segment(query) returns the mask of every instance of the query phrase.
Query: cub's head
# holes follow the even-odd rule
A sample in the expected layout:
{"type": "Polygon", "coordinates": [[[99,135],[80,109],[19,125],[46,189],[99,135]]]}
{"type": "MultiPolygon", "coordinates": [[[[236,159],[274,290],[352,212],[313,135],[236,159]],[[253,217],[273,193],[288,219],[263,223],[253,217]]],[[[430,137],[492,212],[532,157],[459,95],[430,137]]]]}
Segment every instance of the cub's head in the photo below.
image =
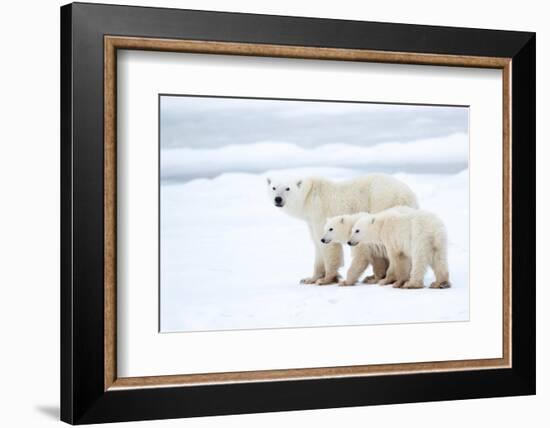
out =
{"type": "Polygon", "coordinates": [[[308,192],[311,186],[311,181],[308,179],[285,179],[275,179],[267,178],[267,184],[268,196],[275,207],[282,208],[290,214],[292,214],[300,216],[301,214],[304,199],[308,192]]]}
{"type": "Polygon", "coordinates": [[[346,243],[349,237],[351,229],[354,223],[352,216],[346,215],[342,215],[327,219],[324,229],[324,233],[320,241],[325,244],[330,244],[331,242],[338,243],[346,243]]]}
{"type": "Polygon", "coordinates": [[[376,241],[373,232],[373,226],[376,220],[374,215],[369,214],[363,215],[355,222],[350,231],[349,237],[347,242],[349,246],[354,246],[360,243],[367,243],[376,241]]]}

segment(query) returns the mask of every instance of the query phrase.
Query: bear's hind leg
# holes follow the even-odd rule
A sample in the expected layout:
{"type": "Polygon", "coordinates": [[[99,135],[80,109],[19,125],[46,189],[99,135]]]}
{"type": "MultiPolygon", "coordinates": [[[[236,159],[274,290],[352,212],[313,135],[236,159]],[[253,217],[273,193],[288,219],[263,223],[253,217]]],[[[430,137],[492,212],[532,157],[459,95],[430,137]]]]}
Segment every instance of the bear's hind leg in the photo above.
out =
{"type": "Polygon", "coordinates": [[[413,250],[412,265],[410,276],[410,278],[403,284],[402,288],[413,289],[420,288],[424,288],[424,276],[428,267],[429,263],[428,258],[424,251],[413,250]]]}
{"type": "Polygon", "coordinates": [[[435,281],[430,286],[430,288],[450,288],[451,284],[449,278],[447,259],[446,251],[442,250],[437,250],[434,252],[433,263],[432,267],[434,271],[435,277],[435,281]]]}
{"type": "Polygon", "coordinates": [[[395,288],[401,288],[409,280],[411,271],[411,259],[403,253],[399,253],[397,256],[398,262],[395,270],[397,279],[393,286],[395,288]]]}

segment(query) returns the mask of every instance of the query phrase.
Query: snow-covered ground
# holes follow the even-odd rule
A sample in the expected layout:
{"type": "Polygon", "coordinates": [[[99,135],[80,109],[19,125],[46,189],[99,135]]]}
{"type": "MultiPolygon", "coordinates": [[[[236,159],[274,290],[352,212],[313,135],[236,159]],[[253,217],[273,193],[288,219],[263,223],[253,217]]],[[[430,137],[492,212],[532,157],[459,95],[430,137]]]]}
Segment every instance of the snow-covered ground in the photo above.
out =
{"type": "MultiPolygon", "coordinates": [[[[264,173],[225,173],[210,179],[195,179],[185,182],[161,182],[161,332],[272,328],[448,321],[464,321],[469,319],[468,249],[469,244],[468,171],[445,175],[397,173],[393,175],[406,182],[418,195],[421,207],[437,213],[447,225],[449,237],[449,260],[452,288],[443,290],[424,289],[406,290],[383,286],[362,284],[352,287],[301,285],[298,280],[311,274],[313,261],[313,246],[305,223],[288,216],[275,207],[267,197],[265,177],[279,175],[304,176],[313,175],[339,180],[365,173],[349,167],[339,168],[311,167],[307,168],[271,171],[264,173]]],[[[346,265],[340,272],[345,273],[350,257],[346,247],[346,265]]],[[[424,282],[430,283],[434,275],[429,271],[424,282]]]]}

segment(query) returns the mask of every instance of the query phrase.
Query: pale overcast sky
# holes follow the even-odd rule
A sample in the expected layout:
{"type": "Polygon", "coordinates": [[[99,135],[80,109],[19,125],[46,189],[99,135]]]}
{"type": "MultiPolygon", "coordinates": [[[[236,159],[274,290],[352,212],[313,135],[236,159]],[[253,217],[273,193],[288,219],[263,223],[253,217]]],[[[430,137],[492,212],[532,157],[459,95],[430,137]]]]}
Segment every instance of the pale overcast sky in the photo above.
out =
{"type": "Polygon", "coordinates": [[[281,142],[292,143],[305,148],[326,144],[340,143],[367,146],[390,142],[411,142],[423,139],[468,132],[468,108],[460,107],[375,104],[363,103],[319,102],[252,99],[196,97],[177,96],[161,96],[161,148],[215,148],[231,144],[244,144],[262,142],[281,142]]]}

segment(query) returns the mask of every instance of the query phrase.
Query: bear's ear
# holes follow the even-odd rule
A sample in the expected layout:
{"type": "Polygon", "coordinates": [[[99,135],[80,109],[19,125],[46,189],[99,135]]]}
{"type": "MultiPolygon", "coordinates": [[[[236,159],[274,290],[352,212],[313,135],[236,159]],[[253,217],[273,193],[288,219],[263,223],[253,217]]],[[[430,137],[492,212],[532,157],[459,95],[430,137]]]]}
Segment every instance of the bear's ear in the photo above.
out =
{"type": "Polygon", "coordinates": [[[340,222],[342,224],[344,224],[344,217],[341,217],[340,222]]]}
{"type": "Polygon", "coordinates": [[[267,178],[267,184],[270,185],[271,183],[271,179],[269,178],[267,178]]]}
{"type": "Polygon", "coordinates": [[[298,180],[296,184],[298,188],[300,188],[302,184],[302,180],[298,180]]]}
{"type": "Polygon", "coordinates": [[[375,220],[375,217],[372,217],[371,222],[371,224],[374,224],[375,220]]]}

